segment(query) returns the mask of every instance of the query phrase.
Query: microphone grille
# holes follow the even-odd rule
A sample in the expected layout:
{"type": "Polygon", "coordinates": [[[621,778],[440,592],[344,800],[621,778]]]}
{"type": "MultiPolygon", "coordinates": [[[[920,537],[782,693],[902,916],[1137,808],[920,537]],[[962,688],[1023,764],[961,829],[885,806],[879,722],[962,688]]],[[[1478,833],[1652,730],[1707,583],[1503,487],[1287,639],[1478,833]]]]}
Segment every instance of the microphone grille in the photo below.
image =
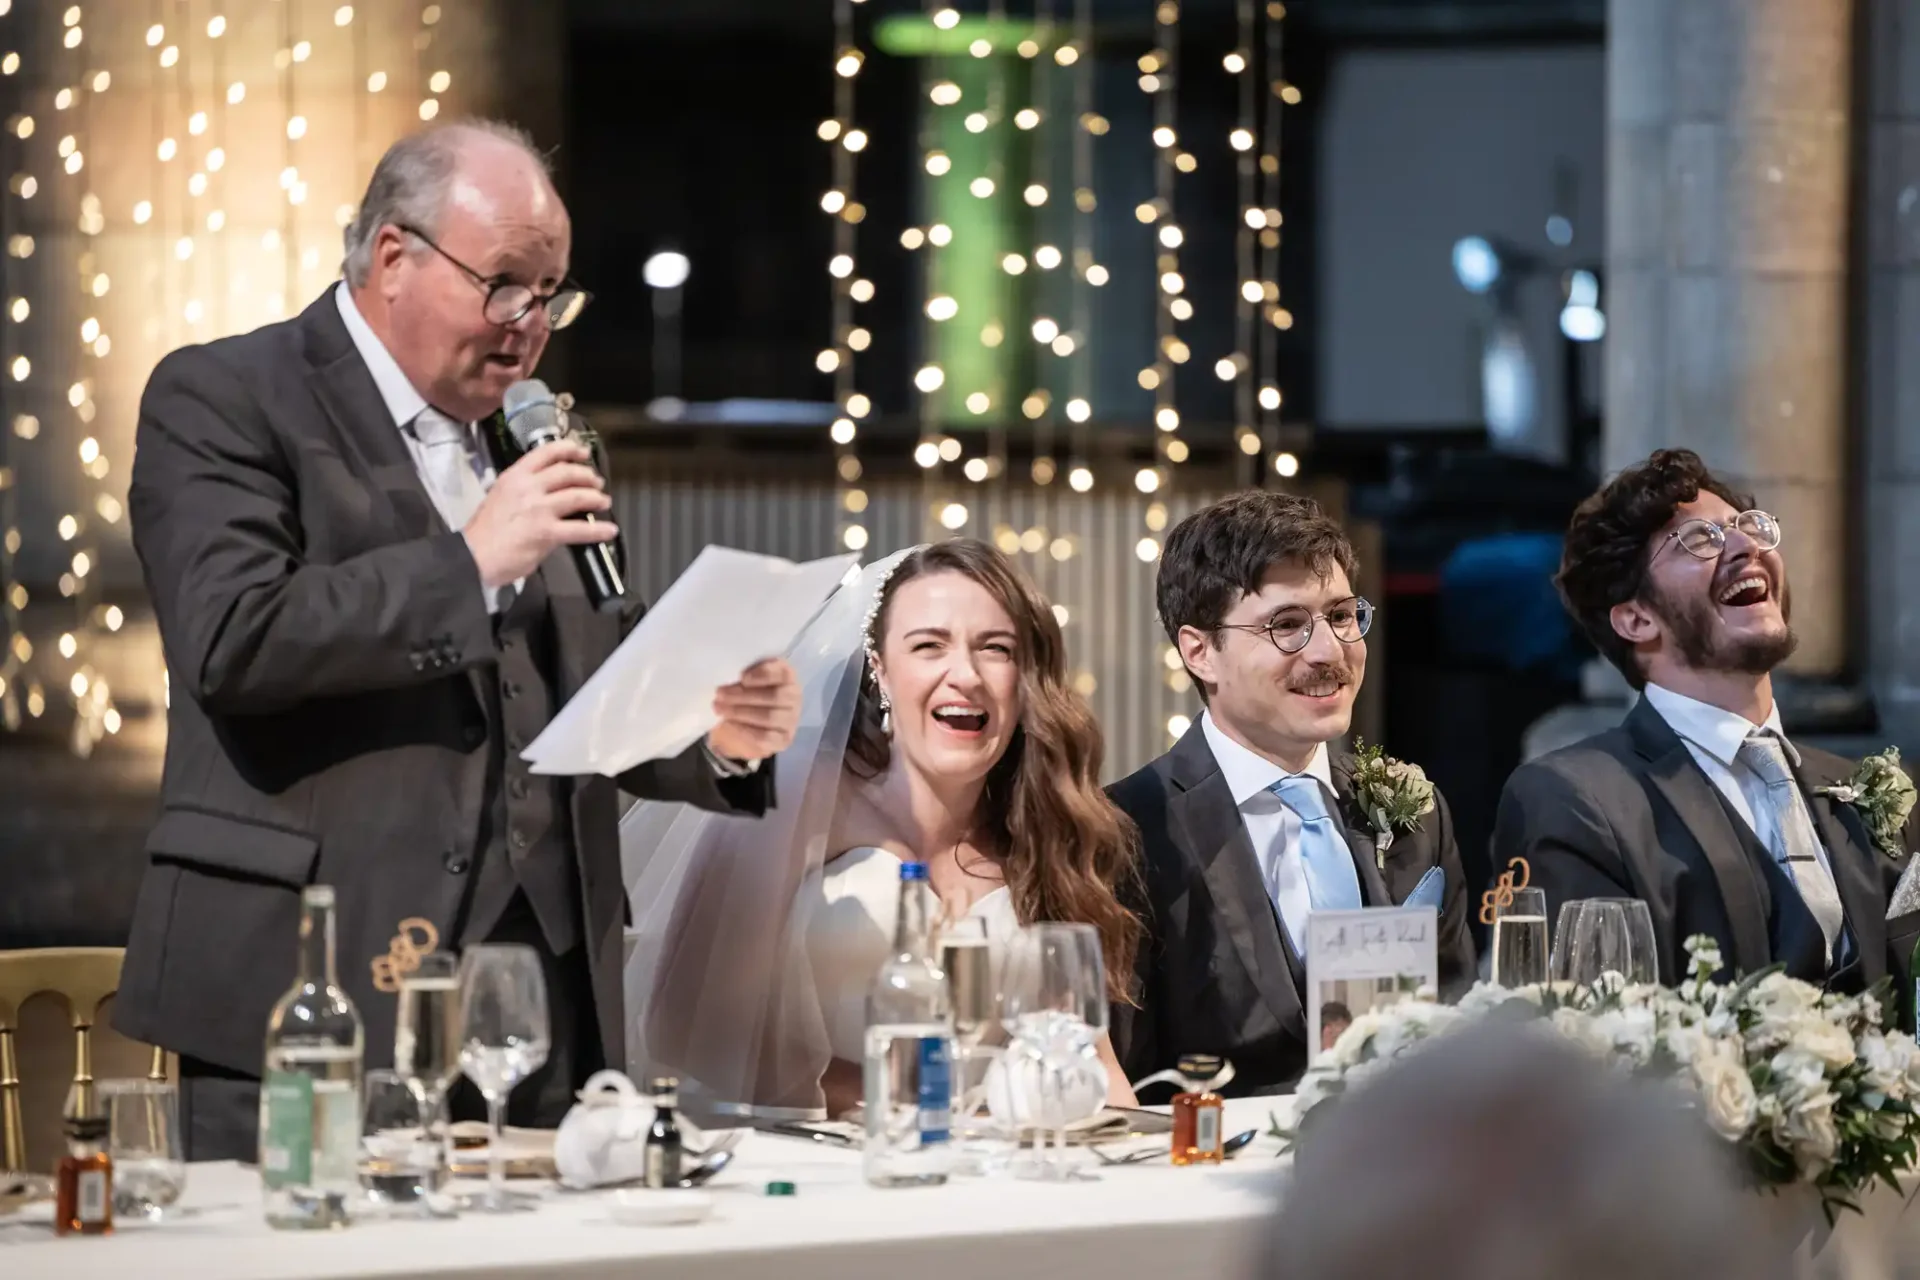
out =
{"type": "Polygon", "coordinates": [[[528,379],[512,383],[503,396],[503,410],[509,432],[523,449],[530,449],[542,438],[561,434],[559,411],[554,395],[542,380],[528,379]]]}

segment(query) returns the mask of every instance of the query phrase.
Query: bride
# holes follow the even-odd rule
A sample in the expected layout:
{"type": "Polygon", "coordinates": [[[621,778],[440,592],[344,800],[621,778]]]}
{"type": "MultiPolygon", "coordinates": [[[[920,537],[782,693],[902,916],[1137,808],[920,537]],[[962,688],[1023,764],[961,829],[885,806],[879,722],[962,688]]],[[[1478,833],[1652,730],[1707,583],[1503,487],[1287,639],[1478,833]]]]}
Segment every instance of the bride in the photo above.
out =
{"type": "MultiPolygon", "coordinates": [[[[1089,708],[1067,687],[1063,636],[1048,604],[1003,555],[983,541],[961,539],[913,548],[850,575],[790,654],[806,693],[802,721],[793,745],[776,763],[777,808],[758,821],[649,801],[634,806],[622,823],[622,852],[634,923],[626,972],[630,1069],[638,1076],[678,1075],[683,1103],[699,1113],[803,1120],[842,1114],[860,1102],[865,990],[891,947],[901,862],[924,861],[945,918],[984,917],[991,939],[1038,920],[1087,923],[1100,934],[1111,998],[1124,1001],[1144,927],[1120,900],[1136,874],[1136,832],[1097,785],[1103,742],[1089,708]]],[[[1133,1105],[1133,1093],[1103,1036],[1111,1104],[1133,1105]]]]}

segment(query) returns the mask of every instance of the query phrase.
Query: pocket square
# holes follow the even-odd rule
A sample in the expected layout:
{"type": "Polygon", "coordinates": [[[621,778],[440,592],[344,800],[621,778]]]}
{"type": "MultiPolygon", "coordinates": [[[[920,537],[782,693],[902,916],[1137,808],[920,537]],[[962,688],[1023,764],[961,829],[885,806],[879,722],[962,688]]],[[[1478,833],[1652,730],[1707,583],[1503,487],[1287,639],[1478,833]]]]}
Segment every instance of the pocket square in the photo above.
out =
{"type": "Polygon", "coordinates": [[[1401,905],[1405,907],[1430,906],[1438,912],[1443,909],[1446,883],[1444,869],[1436,865],[1427,871],[1401,905]]]}
{"type": "Polygon", "coordinates": [[[1890,898],[1887,919],[1891,920],[1903,915],[1920,909],[1920,856],[1909,855],[1907,869],[1897,884],[1890,898]]]}

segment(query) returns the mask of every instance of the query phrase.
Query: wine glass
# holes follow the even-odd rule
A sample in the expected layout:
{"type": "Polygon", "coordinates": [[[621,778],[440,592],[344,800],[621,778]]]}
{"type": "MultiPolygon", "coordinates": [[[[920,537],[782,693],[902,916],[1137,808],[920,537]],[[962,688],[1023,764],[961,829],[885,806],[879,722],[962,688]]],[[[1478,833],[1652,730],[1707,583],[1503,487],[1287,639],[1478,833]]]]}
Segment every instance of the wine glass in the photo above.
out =
{"type": "Polygon", "coordinates": [[[100,1091],[109,1121],[109,1153],[114,1165],[113,1194],[116,1216],[162,1221],[183,1192],[187,1174],[178,1115],[177,1087],[171,1082],[142,1079],[122,1079],[103,1082],[100,1091]]]}
{"type": "Polygon", "coordinates": [[[459,960],[453,953],[435,951],[420,957],[418,968],[402,976],[398,994],[394,1062],[396,1073],[418,1097],[418,1109],[429,1138],[439,1148],[441,1168],[445,1168],[445,1092],[459,1073],[462,1047],[459,960]]]}
{"type": "Polygon", "coordinates": [[[1557,924],[1557,939],[1553,954],[1554,981],[1592,987],[1607,973],[1617,974],[1631,986],[1657,982],[1658,972],[1650,912],[1644,900],[1612,898],[1576,900],[1563,904],[1557,924]]]}
{"type": "Polygon", "coordinates": [[[1024,1175],[1055,1180],[1073,1177],[1064,1161],[1068,1125],[1098,1113],[1105,1100],[1105,1071],[1098,1059],[1097,1040],[1108,1020],[1104,968],[1097,931],[1088,925],[1047,922],[1025,928],[1010,951],[1003,1003],[1014,1042],[1009,1051],[1008,1083],[1036,1133],[1036,1158],[1024,1175]]]}
{"type": "Polygon", "coordinates": [[[532,1198],[509,1194],[505,1186],[503,1120],[506,1100],[514,1087],[545,1064],[550,1048],[550,1027],[546,987],[538,955],[529,947],[517,944],[487,944],[468,948],[460,969],[460,1068],[487,1101],[489,1116],[489,1161],[487,1194],[474,1205],[487,1212],[508,1212],[532,1207],[532,1198]]]}
{"type": "Polygon", "coordinates": [[[1491,970],[1492,984],[1509,988],[1532,986],[1546,982],[1549,967],[1548,926],[1545,892],[1537,887],[1511,890],[1511,901],[1502,902],[1496,899],[1494,911],[1491,970]]]}

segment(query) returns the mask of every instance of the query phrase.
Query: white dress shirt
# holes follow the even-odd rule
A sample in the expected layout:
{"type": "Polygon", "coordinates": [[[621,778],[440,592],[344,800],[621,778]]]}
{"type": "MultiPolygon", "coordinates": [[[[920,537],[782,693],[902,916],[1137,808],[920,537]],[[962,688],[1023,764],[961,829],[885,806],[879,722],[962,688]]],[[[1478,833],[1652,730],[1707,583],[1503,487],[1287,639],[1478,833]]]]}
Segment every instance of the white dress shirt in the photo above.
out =
{"type": "MultiPolygon", "coordinates": [[[[425,446],[415,431],[415,421],[429,415],[445,423],[453,420],[430,405],[414,386],[359,311],[345,280],[337,286],[335,294],[339,312],[358,353],[370,372],[431,500],[450,530],[461,531],[467,518],[461,496],[445,490],[434,469],[426,464],[425,446]]],[[[497,475],[474,423],[455,424],[466,437],[470,462],[483,490],[491,487],[497,475]]],[[[485,592],[489,613],[498,613],[504,605],[506,588],[489,588],[485,592]]],[[[516,591],[524,585],[523,580],[512,587],[516,591]]]]}
{"type": "MultiPolygon", "coordinates": [[[[445,422],[453,421],[429,404],[413,385],[359,311],[345,280],[335,290],[338,308],[353,343],[372,376],[436,510],[451,530],[459,531],[466,522],[460,495],[444,490],[432,467],[426,465],[425,446],[413,428],[417,419],[430,414],[445,422]]],[[[483,489],[490,489],[497,476],[475,424],[456,424],[466,435],[471,463],[483,489]]],[[[702,753],[716,773],[728,777],[744,776],[758,770],[760,760],[732,761],[719,756],[702,740],[702,753]]],[[[497,615],[506,605],[508,588],[483,588],[489,613],[497,615]]],[[[516,592],[524,587],[524,579],[516,581],[510,589],[516,592]]]]}
{"type": "MultiPolygon", "coordinates": [[[[1772,806],[1765,781],[1737,757],[1742,744],[1756,729],[1769,730],[1778,736],[1790,761],[1798,767],[1800,755],[1783,733],[1777,703],[1763,723],[1758,726],[1743,716],[1649,683],[1642,694],[1681,739],[1696,763],[1766,849],[1771,847],[1768,833],[1775,823],[1770,816],[1762,820],[1755,816],[1772,806]]],[[[1819,826],[1807,813],[1820,859],[1831,875],[1830,857],[1819,837],[1819,826]]],[[[1794,803],[1806,808],[1805,798],[1796,789],[1794,803]]]]}
{"type": "MultiPolygon", "coordinates": [[[[1311,903],[1305,871],[1298,848],[1303,825],[1298,815],[1269,789],[1290,774],[1285,769],[1228,737],[1204,711],[1201,718],[1203,733],[1230,790],[1252,844],[1268,894],[1279,913],[1297,953],[1304,948],[1311,903]]],[[[1326,745],[1319,745],[1303,773],[1318,780],[1332,793],[1333,781],[1326,745]]]]}

